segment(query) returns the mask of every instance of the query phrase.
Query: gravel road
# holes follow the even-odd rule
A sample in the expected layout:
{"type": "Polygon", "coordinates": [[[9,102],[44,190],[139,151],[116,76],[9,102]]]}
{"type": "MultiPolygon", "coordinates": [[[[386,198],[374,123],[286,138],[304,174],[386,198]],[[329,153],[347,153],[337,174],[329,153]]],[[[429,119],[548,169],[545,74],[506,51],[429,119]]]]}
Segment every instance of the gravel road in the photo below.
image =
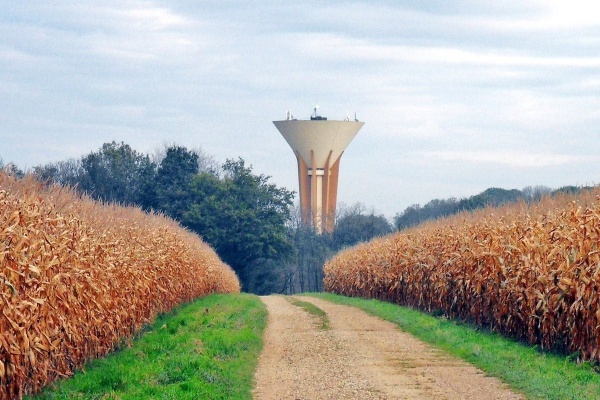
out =
{"type": "Polygon", "coordinates": [[[298,297],[294,299],[313,303],[328,314],[331,329],[321,329],[319,318],[294,305],[285,296],[267,296],[261,298],[268,308],[269,318],[265,336],[265,345],[255,377],[254,399],[293,399],[297,400],[342,399],[525,399],[520,395],[512,392],[497,379],[485,376],[481,371],[466,363],[430,347],[398,329],[394,324],[375,318],[356,308],[333,304],[323,300],[307,297],[298,297]]]}

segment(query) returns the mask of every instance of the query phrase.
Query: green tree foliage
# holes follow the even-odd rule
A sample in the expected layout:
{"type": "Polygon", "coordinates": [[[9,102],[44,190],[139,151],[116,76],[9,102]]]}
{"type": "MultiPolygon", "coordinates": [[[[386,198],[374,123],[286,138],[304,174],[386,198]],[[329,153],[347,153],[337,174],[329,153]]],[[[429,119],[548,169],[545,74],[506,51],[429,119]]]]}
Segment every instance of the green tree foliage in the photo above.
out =
{"type": "MultiPolygon", "coordinates": [[[[285,223],[289,217],[289,210],[292,203],[293,193],[268,182],[269,177],[252,173],[251,167],[247,167],[242,159],[226,161],[222,167],[224,174],[222,178],[212,173],[201,173],[193,177],[189,187],[190,205],[180,218],[183,225],[200,234],[239,275],[245,290],[254,291],[260,286],[256,282],[257,266],[260,265],[263,273],[277,265],[271,261],[277,259],[280,265],[292,256],[294,249],[286,234],[285,223]]],[[[275,280],[274,276],[279,274],[271,270],[269,280],[275,280]]]]}
{"type": "Polygon", "coordinates": [[[289,294],[299,292],[291,290],[290,272],[293,270],[285,262],[279,259],[271,259],[259,258],[249,263],[244,269],[244,290],[250,291],[258,295],[266,295],[275,293],[280,294],[289,294]]]}
{"type": "Polygon", "coordinates": [[[79,185],[84,172],[83,172],[80,160],[70,159],[71,160],[61,161],[54,163],[50,163],[43,166],[37,166],[33,168],[33,173],[39,181],[57,183],[63,185],[75,186],[79,185]]]}
{"type": "Polygon", "coordinates": [[[199,167],[198,163],[199,157],[196,153],[181,146],[172,146],[167,149],[165,155],[157,169],[153,182],[144,193],[142,205],[146,209],[151,208],[165,213],[171,217],[181,222],[185,213],[189,210],[192,205],[191,185],[194,178],[199,172],[199,167]]]}
{"type": "Polygon", "coordinates": [[[139,205],[147,188],[151,184],[155,167],[147,155],[139,153],[126,144],[113,142],[105,143],[99,151],[91,153],[81,159],[81,168],[78,185],[80,189],[97,199],[108,202],[114,202],[131,205],[139,205]]]}
{"type": "Polygon", "coordinates": [[[522,192],[516,189],[509,190],[498,188],[489,188],[481,193],[458,202],[460,208],[470,211],[488,206],[492,206],[496,207],[504,204],[516,202],[520,200],[524,200],[524,196],[522,192]]]}
{"type": "Polygon", "coordinates": [[[373,212],[369,214],[355,213],[345,215],[337,220],[332,236],[332,240],[333,248],[337,250],[354,245],[358,243],[368,241],[376,237],[383,236],[392,232],[393,230],[392,226],[386,218],[382,215],[375,215],[373,212]]]}
{"type": "Polygon", "coordinates": [[[464,211],[471,211],[488,206],[498,206],[508,203],[526,199],[526,196],[520,191],[515,189],[509,190],[497,188],[489,188],[481,193],[464,199],[458,200],[456,198],[442,199],[433,199],[422,207],[417,204],[406,208],[402,213],[398,214],[394,217],[394,222],[396,229],[401,230],[421,223],[426,221],[448,216],[464,211]]]}
{"type": "Polygon", "coordinates": [[[419,224],[426,221],[444,217],[466,211],[470,211],[489,206],[497,207],[509,203],[521,201],[525,201],[529,202],[538,201],[545,196],[554,196],[561,193],[576,193],[582,190],[588,190],[592,187],[578,186],[567,186],[554,190],[546,186],[527,186],[520,191],[516,189],[509,190],[498,188],[490,188],[476,195],[464,199],[458,200],[455,198],[445,199],[436,199],[432,200],[423,206],[417,204],[406,208],[403,212],[396,215],[394,219],[395,227],[400,230],[419,224]]]}

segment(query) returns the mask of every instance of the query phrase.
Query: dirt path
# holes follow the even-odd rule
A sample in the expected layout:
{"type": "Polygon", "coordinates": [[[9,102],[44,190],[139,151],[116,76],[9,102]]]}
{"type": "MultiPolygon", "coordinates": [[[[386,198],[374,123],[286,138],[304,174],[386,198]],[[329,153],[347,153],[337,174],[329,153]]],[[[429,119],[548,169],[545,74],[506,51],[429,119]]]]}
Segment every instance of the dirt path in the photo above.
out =
{"type": "Polygon", "coordinates": [[[326,312],[330,320],[331,330],[319,329],[319,318],[311,315],[282,296],[268,296],[261,298],[268,308],[269,320],[265,336],[265,345],[256,374],[255,399],[436,399],[524,399],[511,391],[497,379],[487,377],[474,367],[430,347],[402,332],[393,324],[373,317],[360,310],[347,306],[337,305],[315,298],[299,297],[295,299],[310,302],[326,312]]]}

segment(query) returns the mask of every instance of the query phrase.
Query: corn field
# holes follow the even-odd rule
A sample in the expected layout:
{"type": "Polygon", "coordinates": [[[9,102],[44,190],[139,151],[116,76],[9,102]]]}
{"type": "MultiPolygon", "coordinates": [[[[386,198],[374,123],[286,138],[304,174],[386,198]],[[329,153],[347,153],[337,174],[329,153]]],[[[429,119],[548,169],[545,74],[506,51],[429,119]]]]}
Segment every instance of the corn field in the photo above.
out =
{"type": "Polygon", "coordinates": [[[449,317],[461,319],[553,351],[578,354],[580,359],[600,361],[600,190],[575,197],[548,198],[535,205],[519,204],[457,216],[424,225],[345,250],[337,255],[325,265],[324,285],[327,291],[349,296],[376,298],[432,312],[442,312],[449,317]]]}
{"type": "Polygon", "coordinates": [[[200,239],[164,216],[144,214],[140,209],[98,204],[66,188],[46,187],[30,178],[18,181],[0,172],[0,399],[15,399],[34,392],[53,381],[70,375],[90,359],[103,356],[131,337],[158,314],[184,302],[215,292],[240,292],[239,282],[233,271],[221,261],[213,250],[200,239]]]}

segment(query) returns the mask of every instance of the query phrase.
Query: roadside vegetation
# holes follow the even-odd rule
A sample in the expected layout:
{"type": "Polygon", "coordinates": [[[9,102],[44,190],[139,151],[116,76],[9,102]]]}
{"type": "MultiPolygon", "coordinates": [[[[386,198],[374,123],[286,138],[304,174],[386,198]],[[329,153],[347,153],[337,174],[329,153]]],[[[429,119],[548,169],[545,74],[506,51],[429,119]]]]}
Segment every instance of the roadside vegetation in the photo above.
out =
{"type": "Polygon", "coordinates": [[[597,366],[589,363],[577,363],[577,354],[566,356],[543,352],[536,346],[530,346],[468,324],[430,315],[416,310],[381,301],[347,297],[325,293],[310,293],[309,295],[340,304],[357,307],[373,315],[396,324],[401,329],[430,344],[435,346],[476,366],[491,376],[498,377],[515,390],[522,393],[529,399],[595,399],[600,397],[600,374],[597,366]]]}
{"type": "Polygon", "coordinates": [[[262,346],[262,335],[266,325],[267,317],[266,309],[258,297],[246,294],[228,294],[224,295],[211,295],[182,306],[167,314],[160,315],[153,324],[146,327],[139,338],[129,343],[123,343],[123,349],[108,356],[91,362],[69,379],[56,383],[37,396],[30,399],[172,399],[252,399],[253,376],[262,346]]]}
{"type": "Polygon", "coordinates": [[[293,305],[301,308],[306,312],[318,318],[320,322],[319,330],[330,330],[331,328],[329,318],[327,314],[323,310],[311,303],[299,300],[293,297],[289,297],[285,298],[293,305]]]}

